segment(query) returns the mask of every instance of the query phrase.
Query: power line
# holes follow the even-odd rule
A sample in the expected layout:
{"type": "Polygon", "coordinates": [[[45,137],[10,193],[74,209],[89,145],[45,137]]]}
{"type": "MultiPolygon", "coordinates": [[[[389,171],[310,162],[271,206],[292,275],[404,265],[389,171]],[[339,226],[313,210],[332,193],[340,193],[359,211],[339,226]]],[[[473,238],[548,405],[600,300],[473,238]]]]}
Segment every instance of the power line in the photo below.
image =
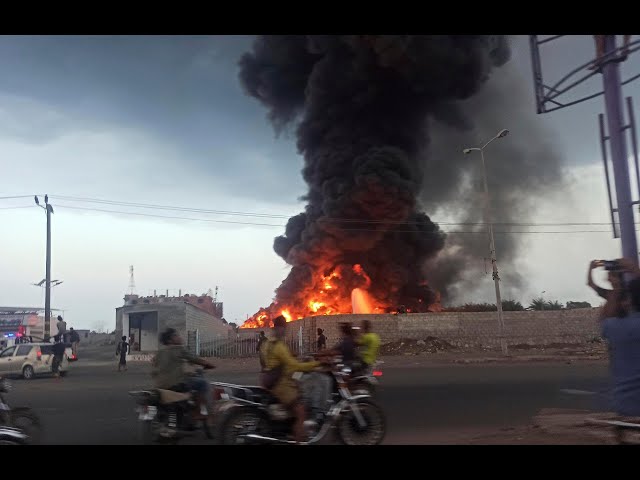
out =
{"type": "MultiPolygon", "coordinates": [[[[205,209],[109,200],[85,197],[50,195],[51,198],[56,198],[64,201],[94,203],[108,205],[185,212],[237,216],[246,216],[262,218],[287,219],[288,215],[205,209]]],[[[233,224],[278,227],[287,227],[283,224],[277,224],[241,221],[196,218],[180,216],[173,216],[85,207],[60,204],[62,208],[127,215],[143,216],[157,218],[233,224]]],[[[493,226],[514,227],[546,227],[561,226],[566,227],[589,226],[610,226],[611,222],[494,222],[493,226]]],[[[386,220],[377,220],[338,218],[323,218],[322,222],[335,222],[356,223],[362,225],[404,225],[411,226],[418,225],[414,222],[386,220]]],[[[525,231],[499,231],[494,233],[502,234],[511,233],[517,234],[538,233],[560,234],[565,233],[607,233],[611,230],[581,230],[541,231],[527,230],[525,231]]],[[[439,225],[456,226],[486,226],[489,224],[482,222],[434,222],[439,225]]],[[[443,231],[443,233],[478,234],[484,234],[484,231],[443,231]]],[[[368,231],[377,232],[379,229],[355,228],[348,227],[341,229],[347,231],[368,231]]],[[[31,208],[29,206],[18,206],[16,207],[0,207],[0,209],[31,208]]],[[[394,230],[399,233],[415,233],[417,230],[394,230]]],[[[22,196],[4,197],[0,198],[29,198],[33,195],[20,195],[22,196]]]]}
{"type": "MultiPolygon", "coordinates": [[[[245,212],[239,211],[231,211],[161,205],[98,199],[86,197],[76,197],[70,196],[50,195],[50,197],[65,200],[78,202],[97,203],[118,206],[128,206],[142,208],[180,211],[185,212],[204,213],[237,216],[249,216],[265,218],[281,218],[288,219],[290,215],[245,212]]],[[[506,226],[578,226],[601,225],[610,225],[610,222],[501,222],[494,222],[493,225],[506,226]]],[[[322,221],[369,224],[381,224],[386,225],[390,224],[407,225],[412,225],[413,222],[389,220],[359,219],[351,218],[327,218],[322,221]]],[[[455,225],[478,226],[488,225],[484,222],[435,222],[440,225],[455,225]]]]}
{"type": "Polygon", "coordinates": [[[72,209],[110,213],[130,215],[160,218],[168,219],[187,220],[208,222],[238,224],[251,225],[266,226],[283,227],[286,225],[278,224],[271,224],[252,222],[246,222],[232,221],[209,219],[200,219],[187,217],[171,216],[159,215],[134,212],[128,212],[112,210],[64,205],[60,205],[55,208],[72,209]]]}
{"type": "Polygon", "coordinates": [[[19,209],[26,208],[32,208],[37,205],[29,205],[27,206],[18,206],[4,207],[0,207],[0,210],[19,209]]]}
{"type": "Polygon", "coordinates": [[[20,195],[18,196],[6,196],[0,197],[0,199],[12,199],[25,198],[29,198],[29,197],[33,198],[35,196],[33,195],[20,195]]]}
{"type": "MultiPolygon", "coordinates": [[[[219,223],[226,223],[257,226],[284,227],[287,225],[281,224],[277,224],[250,222],[231,221],[199,218],[175,216],[170,216],[133,212],[73,206],[62,205],[57,208],[66,208],[87,211],[91,211],[116,214],[140,216],[173,220],[180,220],[219,223]]],[[[493,233],[500,234],[555,234],[578,233],[610,233],[610,230],[568,230],[564,231],[498,231],[493,233]]],[[[389,233],[418,233],[424,235],[459,234],[480,234],[485,235],[487,231],[448,231],[422,232],[418,230],[394,230],[389,233]]],[[[379,232],[381,230],[371,229],[347,228],[342,228],[341,231],[379,232]]]]}

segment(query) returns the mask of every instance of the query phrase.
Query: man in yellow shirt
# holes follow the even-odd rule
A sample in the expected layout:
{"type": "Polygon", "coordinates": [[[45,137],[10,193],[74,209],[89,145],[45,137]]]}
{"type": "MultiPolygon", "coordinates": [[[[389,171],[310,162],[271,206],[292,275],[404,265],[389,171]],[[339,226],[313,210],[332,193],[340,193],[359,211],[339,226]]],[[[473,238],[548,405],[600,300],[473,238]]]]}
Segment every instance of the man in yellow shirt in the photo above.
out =
{"type": "Polygon", "coordinates": [[[368,320],[363,320],[362,326],[363,334],[358,337],[357,342],[362,348],[360,352],[360,357],[364,365],[363,366],[366,372],[370,372],[372,369],[376,360],[380,345],[380,337],[375,333],[371,331],[371,322],[368,320]]]}
{"type": "Polygon", "coordinates": [[[300,392],[296,382],[291,375],[296,372],[309,372],[322,364],[316,361],[300,362],[292,355],[284,341],[286,334],[286,320],[282,315],[273,320],[275,337],[263,343],[261,353],[265,361],[266,373],[277,368],[281,368],[280,377],[270,391],[282,405],[289,409],[295,415],[295,422],[293,428],[293,434],[296,442],[304,442],[306,438],[304,429],[305,409],[300,397],[300,392]]]}

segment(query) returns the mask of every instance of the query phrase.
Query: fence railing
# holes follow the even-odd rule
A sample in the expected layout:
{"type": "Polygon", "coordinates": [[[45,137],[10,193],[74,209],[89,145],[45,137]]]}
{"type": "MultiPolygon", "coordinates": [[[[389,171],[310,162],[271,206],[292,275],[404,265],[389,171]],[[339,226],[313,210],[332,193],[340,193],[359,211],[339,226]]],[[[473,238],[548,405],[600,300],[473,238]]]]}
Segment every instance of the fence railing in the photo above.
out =
{"type": "MultiPolygon", "coordinates": [[[[187,346],[191,352],[202,357],[230,358],[251,357],[258,357],[258,334],[252,335],[243,334],[221,335],[216,335],[208,336],[197,330],[187,332],[187,346]]],[[[309,351],[309,346],[303,341],[302,330],[301,326],[293,335],[288,335],[285,342],[293,354],[302,355],[309,351]]]]}

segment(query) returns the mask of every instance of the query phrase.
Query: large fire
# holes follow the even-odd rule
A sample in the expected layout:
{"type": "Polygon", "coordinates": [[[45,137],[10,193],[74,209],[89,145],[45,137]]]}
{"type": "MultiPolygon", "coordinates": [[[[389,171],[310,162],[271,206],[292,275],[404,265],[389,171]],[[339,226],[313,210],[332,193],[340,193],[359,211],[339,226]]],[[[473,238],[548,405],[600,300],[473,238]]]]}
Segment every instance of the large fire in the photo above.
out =
{"type": "MultiPolygon", "coordinates": [[[[269,308],[263,308],[250,318],[245,321],[241,328],[264,328],[273,326],[272,319],[282,314],[288,322],[311,316],[357,313],[396,313],[401,305],[388,305],[379,299],[369,290],[371,286],[371,280],[360,264],[356,264],[350,269],[338,267],[327,275],[321,275],[316,279],[315,286],[301,299],[291,304],[281,305],[274,302],[269,308]]],[[[410,313],[411,309],[406,307],[406,313],[410,313]]],[[[437,305],[430,310],[438,309],[437,305]]]]}

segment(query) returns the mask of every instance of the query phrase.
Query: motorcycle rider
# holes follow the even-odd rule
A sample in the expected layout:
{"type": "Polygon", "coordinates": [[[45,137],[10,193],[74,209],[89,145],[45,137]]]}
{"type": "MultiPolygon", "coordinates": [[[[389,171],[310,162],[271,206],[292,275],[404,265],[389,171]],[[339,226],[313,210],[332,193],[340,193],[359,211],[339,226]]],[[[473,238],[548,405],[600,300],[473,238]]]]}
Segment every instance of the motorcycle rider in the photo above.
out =
{"type": "Polygon", "coordinates": [[[357,354],[357,347],[353,329],[351,323],[347,322],[340,323],[340,331],[342,336],[340,342],[330,350],[324,350],[316,354],[317,357],[341,356],[344,364],[349,366],[353,369],[358,367],[359,361],[357,354]]]}
{"type": "Polygon", "coordinates": [[[203,411],[205,405],[208,413],[213,412],[213,403],[209,383],[206,379],[187,375],[184,370],[184,362],[203,366],[206,370],[216,368],[214,364],[190,353],[183,345],[183,340],[175,329],[167,328],[160,336],[161,346],[153,361],[153,367],[152,374],[156,388],[178,391],[197,391],[196,400],[200,407],[200,412],[203,417],[207,418],[203,411]]]}
{"type": "Polygon", "coordinates": [[[362,323],[363,334],[356,339],[356,343],[362,347],[360,354],[363,369],[366,374],[370,374],[373,369],[377,356],[380,345],[380,337],[374,332],[372,332],[370,320],[365,319],[362,323]]]}
{"type": "Polygon", "coordinates": [[[284,407],[288,409],[295,417],[293,428],[294,440],[299,443],[304,442],[306,438],[304,427],[305,415],[305,408],[301,399],[299,387],[291,375],[296,372],[309,372],[322,364],[316,361],[300,362],[292,355],[284,340],[286,335],[286,319],[282,316],[278,316],[273,321],[274,337],[263,343],[261,353],[265,361],[265,366],[267,371],[282,367],[282,372],[278,380],[270,391],[284,407]]]}

